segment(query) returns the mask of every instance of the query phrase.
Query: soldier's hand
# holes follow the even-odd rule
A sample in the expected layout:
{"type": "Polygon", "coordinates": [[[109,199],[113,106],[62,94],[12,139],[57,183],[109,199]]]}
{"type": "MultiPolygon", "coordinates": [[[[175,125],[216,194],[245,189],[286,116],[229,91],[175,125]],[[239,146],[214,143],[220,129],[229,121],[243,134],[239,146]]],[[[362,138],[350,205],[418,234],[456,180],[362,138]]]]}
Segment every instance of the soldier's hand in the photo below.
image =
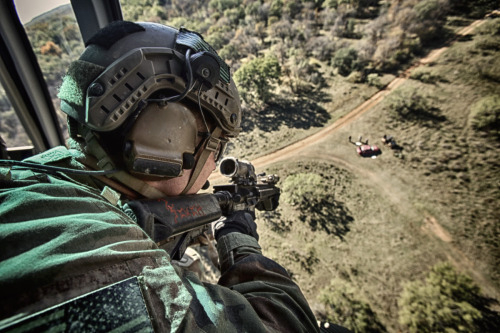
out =
{"type": "Polygon", "coordinates": [[[257,232],[257,226],[252,216],[249,212],[243,211],[237,211],[232,214],[225,219],[220,220],[214,223],[214,235],[216,240],[223,236],[233,232],[237,232],[245,234],[254,237],[258,242],[259,236],[257,232]]]}

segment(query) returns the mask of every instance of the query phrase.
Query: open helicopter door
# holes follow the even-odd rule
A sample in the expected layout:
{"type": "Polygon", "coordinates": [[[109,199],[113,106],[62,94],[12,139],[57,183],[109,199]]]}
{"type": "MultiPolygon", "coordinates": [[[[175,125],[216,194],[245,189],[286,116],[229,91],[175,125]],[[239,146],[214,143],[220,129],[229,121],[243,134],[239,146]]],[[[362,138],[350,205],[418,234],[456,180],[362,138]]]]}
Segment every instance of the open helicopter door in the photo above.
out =
{"type": "MultiPolygon", "coordinates": [[[[14,0],[0,1],[0,81],[11,104],[32,144],[30,147],[7,147],[7,153],[11,159],[21,159],[59,145],[64,144],[64,138],[48,88],[34,52],[19,17],[14,0]]],[[[93,34],[113,21],[122,20],[122,14],[119,0],[72,0],[71,4],[84,42],[88,40],[93,34]]]]}

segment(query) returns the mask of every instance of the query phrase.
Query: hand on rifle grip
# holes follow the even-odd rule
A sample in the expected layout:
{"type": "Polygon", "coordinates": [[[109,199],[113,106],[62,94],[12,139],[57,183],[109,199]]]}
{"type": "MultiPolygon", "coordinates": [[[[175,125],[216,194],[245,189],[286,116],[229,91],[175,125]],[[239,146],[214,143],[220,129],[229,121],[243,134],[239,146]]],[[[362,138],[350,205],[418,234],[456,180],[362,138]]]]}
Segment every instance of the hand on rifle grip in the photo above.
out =
{"type": "Polygon", "coordinates": [[[214,235],[216,240],[223,236],[233,232],[237,232],[245,234],[254,237],[258,242],[259,236],[257,232],[257,226],[252,216],[249,212],[245,211],[238,211],[224,219],[215,222],[214,227],[214,235]]]}

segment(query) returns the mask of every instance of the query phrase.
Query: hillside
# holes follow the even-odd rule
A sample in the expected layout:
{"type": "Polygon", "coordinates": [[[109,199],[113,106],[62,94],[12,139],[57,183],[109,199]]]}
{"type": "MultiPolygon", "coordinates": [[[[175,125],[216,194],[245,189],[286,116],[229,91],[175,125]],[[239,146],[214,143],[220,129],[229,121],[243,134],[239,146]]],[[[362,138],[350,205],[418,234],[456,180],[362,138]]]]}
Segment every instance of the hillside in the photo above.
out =
{"type": "MultiPolygon", "coordinates": [[[[269,217],[271,223],[261,223],[263,246],[269,256],[276,258],[291,271],[319,313],[326,311],[318,295],[332,283],[333,289],[340,287],[355,291],[352,297],[367,302],[387,331],[395,332],[402,329],[398,324],[399,309],[398,302],[405,283],[423,279],[435,264],[449,262],[459,271],[472,277],[485,296],[499,300],[499,189],[498,136],[479,133],[471,128],[473,106],[499,91],[499,83],[486,78],[472,64],[487,64],[494,60],[496,52],[478,51],[477,46],[485,35],[477,33],[456,43],[436,61],[414,71],[408,80],[367,113],[329,135],[317,144],[295,153],[295,157],[271,166],[266,170],[282,175],[282,186],[290,192],[300,186],[300,177],[288,182],[292,176],[301,175],[303,182],[310,178],[305,175],[320,175],[320,189],[301,190],[304,196],[313,195],[314,203],[304,206],[290,199],[291,193],[284,193],[281,207],[275,216],[269,217]],[[399,120],[393,106],[419,99],[421,95],[432,115],[424,113],[412,120],[399,120]],[[383,153],[376,159],[363,159],[356,155],[354,146],[348,142],[349,135],[356,139],[359,135],[382,148],[383,153]],[[380,139],[384,134],[392,134],[403,150],[395,152],[381,144],[380,139]],[[425,76],[435,78],[425,83],[419,80],[425,76]]],[[[493,321],[498,329],[498,315],[493,321]]],[[[415,106],[410,112],[418,112],[415,106]]]]}
{"type": "MultiPolygon", "coordinates": [[[[497,1],[402,0],[398,1],[354,0],[337,1],[245,0],[176,1],[172,0],[122,0],[125,19],[151,21],[186,27],[201,32],[229,64],[242,96],[244,115],[243,132],[228,149],[228,154],[258,162],[265,171],[280,174],[283,193],[277,212],[259,214],[259,232],[264,253],[286,267],[301,287],[319,319],[336,322],[359,332],[443,332],[447,329],[465,332],[500,332],[500,178],[499,167],[500,18],[490,18],[464,36],[454,35],[498,5],[497,1]],[[339,122],[343,122],[311,144],[278,161],[266,161],[266,156],[321,131],[339,122]],[[360,137],[381,147],[383,153],[375,159],[358,157],[349,136],[355,141],[360,137]],[[348,114],[381,90],[380,97],[365,113],[350,119],[348,114]],[[394,136],[399,149],[393,151],[379,141],[384,134],[394,136]],[[436,58],[417,67],[413,66],[434,50],[436,58]]],[[[62,7],[56,16],[44,15],[30,22],[27,30],[56,104],[55,94],[69,62],[75,59],[83,47],[73,19],[62,7]]],[[[15,140],[19,125],[11,117],[13,112],[0,95],[0,133],[15,140]]]]}

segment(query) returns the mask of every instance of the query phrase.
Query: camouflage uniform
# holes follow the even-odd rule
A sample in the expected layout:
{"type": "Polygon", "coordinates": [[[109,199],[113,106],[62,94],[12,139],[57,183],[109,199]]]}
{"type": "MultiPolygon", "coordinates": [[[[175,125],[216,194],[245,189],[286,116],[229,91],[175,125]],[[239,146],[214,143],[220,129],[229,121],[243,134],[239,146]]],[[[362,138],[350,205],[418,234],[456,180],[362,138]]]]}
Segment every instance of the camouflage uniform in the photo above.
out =
{"type": "MultiPolygon", "coordinates": [[[[171,264],[167,253],[159,248],[120,208],[104,199],[101,193],[103,185],[93,177],[60,173],[53,175],[26,170],[0,169],[0,320],[5,319],[4,324],[14,318],[37,312],[65,301],[131,277],[136,276],[155,331],[255,332],[266,331],[298,331],[313,332],[319,330],[315,318],[299,288],[280,265],[262,255],[258,243],[253,237],[238,233],[231,233],[221,238],[217,244],[221,265],[221,277],[218,285],[204,284],[195,275],[171,264]]],[[[79,151],[58,147],[28,159],[32,162],[83,169],[78,160],[84,157],[79,151]]]]}

